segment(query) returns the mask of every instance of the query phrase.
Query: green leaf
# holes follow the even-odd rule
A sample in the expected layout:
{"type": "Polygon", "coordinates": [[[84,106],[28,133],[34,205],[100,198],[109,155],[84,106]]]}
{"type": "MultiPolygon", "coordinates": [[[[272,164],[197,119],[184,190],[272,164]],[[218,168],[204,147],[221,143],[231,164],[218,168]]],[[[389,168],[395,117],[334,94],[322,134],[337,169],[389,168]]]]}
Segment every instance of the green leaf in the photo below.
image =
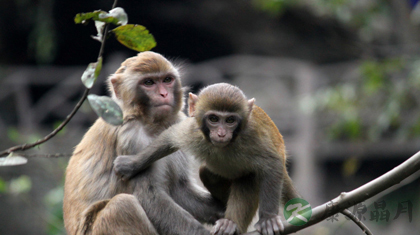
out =
{"type": "MultiPolygon", "coordinates": [[[[74,20],[76,24],[80,24],[80,23],[84,24],[88,21],[87,20],[93,19],[91,20],[99,20],[99,15],[102,14],[108,14],[104,11],[98,10],[97,11],[85,13],[80,13],[75,16],[74,20]]],[[[102,22],[104,22],[103,20],[102,22]]]]}
{"type": "Polygon", "coordinates": [[[117,39],[120,43],[133,50],[141,52],[150,50],[156,46],[156,42],[153,36],[144,26],[138,25],[127,24],[127,25],[120,26],[112,30],[114,33],[117,39]]]}
{"type": "Polygon", "coordinates": [[[84,72],[81,78],[82,81],[85,86],[86,87],[90,89],[92,87],[96,80],[99,75],[102,68],[102,57],[100,57],[97,62],[93,63],[90,63],[84,72]]]}
{"type": "Polygon", "coordinates": [[[11,193],[16,194],[20,194],[28,192],[31,190],[32,184],[31,180],[29,176],[23,175],[16,179],[13,179],[10,183],[9,188],[11,193]]]}
{"type": "Polygon", "coordinates": [[[0,158],[0,166],[7,166],[22,165],[27,163],[27,159],[21,156],[14,156],[13,153],[10,153],[8,157],[6,157],[0,158]]]}
{"type": "Polygon", "coordinates": [[[127,24],[128,18],[124,10],[123,9],[118,7],[119,8],[115,8],[108,13],[104,11],[100,10],[99,10],[92,12],[84,13],[80,13],[75,16],[74,20],[76,24],[80,24],[80,23],[84,24],[89,20],[100,21],[106,23],[111,23],[117,25],[122,25],[127,24]]]}
{"type": "Polygon", "coordinates": [[[121,109],[117,103],[111,98],[107,96],[99,96],[92,94],[87,97],[91,106],[99,117],[101,117],[103,120],[112,125],[121,125],[123,122],[123,114],[121,109]]]}
{"type": "Polygon", "coordinates": [[[103,59],[102,57],[98,57],[100,58],[98,59],[94,73],[95,79],[95,81],[98,76],[99,76],[102,69],[102,65],[103,59]]]}

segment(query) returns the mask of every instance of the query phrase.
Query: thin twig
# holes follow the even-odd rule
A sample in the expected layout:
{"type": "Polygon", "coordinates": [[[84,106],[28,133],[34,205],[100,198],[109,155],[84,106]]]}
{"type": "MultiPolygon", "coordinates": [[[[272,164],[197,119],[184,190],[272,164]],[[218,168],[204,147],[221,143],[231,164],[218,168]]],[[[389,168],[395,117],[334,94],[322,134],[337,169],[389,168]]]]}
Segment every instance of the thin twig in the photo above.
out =
{"type": "Polygon", "coordinates": [[[363,224],[363,222],[358,219],[360,218],[358,218],[347,209],[346,209],[342,211],[341,212],[341,213],[351,219],[355,224],[359,226],[362,231],[367,235],[373,235],[373,234],[365,224],[363,224]]]}
{"type": "Polygon", "coordinates": [[[0,157],[5,156],[13,152],[18,151],[22,151],[27,150],[46,142],[47,141],[53,137],[67,125],[67,124],[73,117],[79,109],[87,97],[89,93],[90,89],[86,88],[83,95],[72,111],[60,125],[54,130],[49,134],[43,138],[31,144],[24,144],[12,147],[8,149],[3,151],[0,153],[0,157]]]}
{"type": "Polygon", "coordinates": [[[30,158],[36,158],[40,157],[45,158],[57,158],[66,157],[70,157],[73,155],[70,153],[63,153],[47,154],[20,154],[19,152],[19,156],[30,158]]]}
{"type": "MultiPolygon", "coordinates": [[[[15,146],[1,152],[0,153],[0,157],[2,157],[8,155],[13,152],[18,151],[24,151],[32,148],[44,143],[55,136],[55,135],[65,127],[73,117],[86,99],[89,93],[90,89],[86,88],[83,95],[72,111],[60,125],[54,130],[49,134],[43,138],[31,144],[24,144],[15,146]]],[[[106,24],[104,32],[100,50],[98,55],[98,59],[102,57],[104,52],[104,48],[108,32],[108,30],[109,24],[106,24]]],[[[112,9],[117,5],[118,0],[115,0],[112,9]]]]}

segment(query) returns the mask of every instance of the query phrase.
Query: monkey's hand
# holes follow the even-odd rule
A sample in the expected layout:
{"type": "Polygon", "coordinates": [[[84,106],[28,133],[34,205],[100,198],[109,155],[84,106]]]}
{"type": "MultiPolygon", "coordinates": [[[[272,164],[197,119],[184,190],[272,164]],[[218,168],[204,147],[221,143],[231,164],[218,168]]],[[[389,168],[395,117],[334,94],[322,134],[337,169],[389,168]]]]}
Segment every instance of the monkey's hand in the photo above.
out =
{"type": "Polygon", "coordinates": [[[123,156],[119,156],[115,159],[113,164],[115,165],[113,167],[115,174],[121,178],[121,180],[126,181],[133,177],[137,172],[136,168],[135,159],[134,161],[135,156],[129,155],[121,155],[123,156]]]}
{"type": "Polygon", "coordinates": [[[255,224],[255,228],[260,234],[265,235],[273,234],[275,235],[279,235],[284,231],[284,227],[282,221],[281,223],[281,218],[280,216],[276,216],[271,218],[265,219],[261,219],[255,224]]]}
{"type": "Polygon", "coordinates": [[[228,219],[223,219],[225,218],[217,220],[211,231],[211,234],[214,235],[234,235],[239,234],[238,228],[236,223],[228,219]]]}

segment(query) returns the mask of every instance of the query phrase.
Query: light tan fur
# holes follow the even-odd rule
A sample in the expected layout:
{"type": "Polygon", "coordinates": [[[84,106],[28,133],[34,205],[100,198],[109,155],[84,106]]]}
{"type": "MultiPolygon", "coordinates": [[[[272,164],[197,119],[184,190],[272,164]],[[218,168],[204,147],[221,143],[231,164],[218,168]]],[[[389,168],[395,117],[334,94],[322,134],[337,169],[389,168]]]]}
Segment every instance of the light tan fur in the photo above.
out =
{"type": "Polygon", "coordinates": [[[119,155],[127,155],[134,154],[145,148],[158,135],[170,126],[186,118],[181,111],[183,104],[182,89],[178,70],[171,63],[158,53],[150,52],[143,52],[134,57],[127,59],[116,72],[108,80],[112,97],[121,107],[124,113],[124,123],[120,126],[113,126],[99,119],[90,128],[76,147],[67,167],[64,192],[63,210],[65,227],[68,234],[137,234],[150,235],[159,233],[164,234],[181,234],[183,230],[193,234],[210,234],[198,221],[209,222],[219,218],[223,208],[206,193],[198,191],[190,179],[189,170],[189,157],[180,151],[174,153],[171,158],[154,163],[152,167],[129,181],[123,181],[116,176],[113,171],[113,161],[119,155]],[[163,87],[154,89],[154,86],[146,87],[142,82],[146,79],[152,79],[163,87]],[[160,112],[156,104],[163,101],[168,104],[164,108],[171,111],[160,112]],[[169,77],[174,79],[173,83],[160,82],[169,77]]]}

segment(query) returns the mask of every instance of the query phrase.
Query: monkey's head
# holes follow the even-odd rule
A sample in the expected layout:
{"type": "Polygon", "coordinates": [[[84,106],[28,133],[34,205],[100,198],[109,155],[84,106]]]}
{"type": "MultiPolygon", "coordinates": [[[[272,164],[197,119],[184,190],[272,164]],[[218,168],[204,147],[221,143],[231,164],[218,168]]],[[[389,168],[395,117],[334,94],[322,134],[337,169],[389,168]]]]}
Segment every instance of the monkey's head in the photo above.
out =
{"type": "Polygon", "coordinates": [[[179,69],[174,66],[171,62],[161,55],[154,52],[148,51],[139,53],[137,56],[129,58],[121,64],[121,66],[109,79],[109,86],[113,99],[121,106],[125,116],[131,115],[138,116],[148,117],[155,122],[164,120],[165,118],[172,117],[181,110],[183,103],[182,90],[179,69]]]}
{"type": "Polygon", "coordinates": [[[217,147],[224,147],[235,140],[239,132],[243,130],[247,125],[248,119],[253,107],[254,99],[247,100],[243,92],[238,87],[225,83],[220,83],[208,86],[201,90],[198,96],[191,93],[190,92],[188,101],[189,109],[189,115],[195,118],[202,131],[205,138],[217,147]]]}

